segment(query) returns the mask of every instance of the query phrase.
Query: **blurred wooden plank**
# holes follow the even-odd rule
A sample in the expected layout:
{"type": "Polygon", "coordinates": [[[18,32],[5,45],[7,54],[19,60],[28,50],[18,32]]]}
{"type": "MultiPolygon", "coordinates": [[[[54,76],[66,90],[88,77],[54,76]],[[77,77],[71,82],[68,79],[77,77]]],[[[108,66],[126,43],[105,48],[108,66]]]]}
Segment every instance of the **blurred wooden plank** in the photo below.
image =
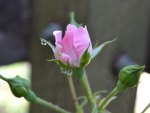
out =
{"type": "MultiPolygon", "coordinates": [[[[73,102],[71,98],[69,87],[66,78],[61,72],[57,65],[53,63],[48,64],[46,61],[48,58],[52,58],[53,54],[50,48],[42,46],[39,39],[41,35],[42,30],[49,24],[47,23],[55,22],[59,22],[64,28],[69,21],[69,12],[72,10],[77,10],[80,6],[80,10],[82,7],[83,9],[87,7],[84,2],[86,1],[84,0],[80,0],[80,3],[74,2],[76,4],[69,5],[69,4],[74,1],[63,0],[37,0],[33,2],[33,28],[31,53],[32,73],[32,84],[33,89],[37,94],[39,96],[45,99],[61,106],[71,111],[74,111],[73,102]]],[[[36,105],[31,105],[30,112],[31,113],[56,113],[42,106],[36,105]]],[[[83,12],[77,13],[81,15],[79,16],[78,20],[82,21],[84,20],[86,15],[86,11],[81,11],[83,12]]]]}
{"type": "MultiPolygon", "coordinates": [[[[69,22],[68,15],[69,11],[74,10],[77,16],[77,20],[82,23],[82,22],[87,24],[93,42],[94,44],[97,40],[101,43],[105,41],[110,40],[117,36],[118,37],[118,41],[110,46],[103,54],[98,56],[95,60],[93,60],[88,68],[88,75],[94,91],[105,89],[110,90],[115,86],[116,82],[114,78],[110,69],[111,65],[112,58],[115,53],[120,50],[126,51],[136,62],[140,64],[144,64],[146,52],[146,44],[148,33],[149,11],[150,1],[146,0],[142,1],[139,0],[135,1],[128,1],[116,0],[112,1],[106,0],[65,0],[61,1],[49,0],[44,0],[42,1],[38,0],[35,2],[33,2],[33,34],[32,39],[31,60],[33,67],[32,78],[33,88],[38,95],[48,100],[50,100],[68,109],[73,110],[72,103],[69,99],[70,99],[70,93],[67,82],[65,78],[60,72],[58,67],[54,64],[49,65],[44,61],[53,55],[52,51],[48,47],[44,47],[40,45],[39,37],[42,30],[47,24],[51,22],[56,21],[60,22],[64,26],[69,22]]],[[[109,108],[113,113],[120,113],[120,111],[123,113],[133,113],[135,90],[131,90],[120,94],[117,100],[114,101],[109,108]]],[[[51,111],[43,107],[36,105],[32,105],[30,112],[33,113],[40,113],[42,112],[47,113],[51,111]]],[[[79,82],[76,82],[77,87],[79,82]]],[[[80,94],[80,89],[78,89],[78,90],[80,94]]],[[[50,112],[54,113],[53,111],[50,112]]]]}
{"type": "MultiPolygon", "coordinates": [[[[115,86],[116,82],[113,75],[112,76],[111,68],[112,56],[119,51],[124,51],[131,56],[132,59],[136,62],[141,65],[145,64],[145,60],[147,44],[149,19],[149,11],[150,1],[146,0],[141,1],[139,0],[112,0],[114,1],[106,0],[90,0],[90,3],[88,11],[88,23],[90,34],[94,43],[97,40],[101,43],[105,41],[110,40],[118,36],[118,40],[108,48],[104,50],[106,50],[103,54],[96,58],[89,67],[89,72],[91,79],[92,85],[95,89],[96,90],[105,89],[110,90],[115,86]],[[96,78],[97,76],[97,79],[93,79],[96,78]]],[[[112,112],[113,113],[133,113],[134,101],[135,96],[135,92],[136,91],[132,90],[125,93],[121,93],[118,97],[118,99],[113,102],[109,107],[109,108],[112,112]]]]}

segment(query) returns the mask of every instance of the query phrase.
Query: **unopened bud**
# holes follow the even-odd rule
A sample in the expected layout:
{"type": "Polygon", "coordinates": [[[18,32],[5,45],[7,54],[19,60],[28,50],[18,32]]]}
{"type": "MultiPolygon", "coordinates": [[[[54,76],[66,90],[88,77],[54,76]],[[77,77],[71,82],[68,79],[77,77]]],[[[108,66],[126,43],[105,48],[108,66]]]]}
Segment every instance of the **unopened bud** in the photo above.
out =
{"type": "Polygon", "coordinates": [[[11,91],[12,92],[14,96],[19,97],[17,98],[24,97],[27,101],[31,102],[35,102],[37,97],[36,96],[32,90],[31,91],[30,82],[29,81],[25,79],[18,76],[17,76],[13,78],[6,78],[0,75],[0,78],[4,80],[9,84],[11,91]]]}
{"type": "Polygon", "coordinates": [[[18,76],[14,77],[16,78],[12,78],[7,81],[13,94],[17,97],[25,97],[23,96],[27,95],[29,87],[30,87],[30,83],[25,79],[22,78],[18,76]]]}
{"type": "Polygon", "coordinates": [[[119,79],[117,83],[117,89],[120,91],[122,91],[128,88],[134,87],[134,86],[138,84],[141,72],[144,70],[145,66],[132,65],[130,66],[124,67],[119,73],[119,79]]]}

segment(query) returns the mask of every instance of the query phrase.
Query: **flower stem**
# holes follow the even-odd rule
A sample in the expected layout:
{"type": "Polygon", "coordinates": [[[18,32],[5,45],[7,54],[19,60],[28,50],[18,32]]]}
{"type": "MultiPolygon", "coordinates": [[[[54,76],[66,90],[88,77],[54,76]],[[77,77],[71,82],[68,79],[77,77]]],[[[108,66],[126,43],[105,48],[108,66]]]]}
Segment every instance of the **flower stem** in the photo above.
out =
{"type": "Polygon", "coordinates": [[[88,101],[88,103],[90,107],[91,113],[98,113],[97,109],[97,105],[92,93],[90,85],[86,74],[85,69],[84,70],[84,74],[79,80],[83,90],[85,93],[86,97],[88,101]]]}
{"type": "Polygon", "coordinates": [[[39,104],[47,107],[54,110],[55,111],[56,111],[60,113],[72,113],[68,111],[63,109],[58,106],[44,100],[38,97],[37,96],[36,103],[38,103],[39,104]]]}
{"type": "MultiPolygon", "coordinates": [[[[27,101],[39,104],[47,107],[54,110],[55,111],[56,111],[60,113],[72,113],[68,111],[63,109],[58,106],[53,104],[50,102],[48,102],[36,96],[32,90],[30,90],[29,91],[30,87],[28,87],[28,94],[21,96],[24,97],[27,101]]],[[[14,84],[15,83],[19,86],[20,85],[21,88],[21,85],[24,84],[26,84],[27,80],[26,82],[25,80],[25,79],[18,78],[20,79],[17,78],[15,79],[18,80],[17,82],[15,80],[14,84]],[[20,82],[18,82],[20,80],[21,81],[22,84],[20,84],[19,85],[20,82]],[[25,83],[23,83],[24,82],[25,81],[25,83]]],[[[11,80],[13,79],[6,78],[1,75],[0,74],[0,79],[4,79],[2,80],[9,82],[7,81],[11,80]]],[[[17,91],[16,89],[15,91],[17,91]]]]}
{"type": "Polygon", "coordinates": [[[100,112],[100,113],[104,113],[103,112],[108,105],[108,103],[113,96],[114,96],[118,93],[118,89],[115,87],[102,101],[98,106],[98,108],[100,112]]]}
{"type": "Polygon", "coordinates": [[[75,90],[75,86],[74,85],[72,76],[69,76],[67,77],[70,89],[71,93],[75,106],[77,113],[84,113],[82,108],[79,104],[77,99],[77,95],[75,90]]]}
{"type": "Polygon", "coordinates": [[[148,108],[150,107],[150,102],[144,109],[141,113],[145,113],[148,108]]]}

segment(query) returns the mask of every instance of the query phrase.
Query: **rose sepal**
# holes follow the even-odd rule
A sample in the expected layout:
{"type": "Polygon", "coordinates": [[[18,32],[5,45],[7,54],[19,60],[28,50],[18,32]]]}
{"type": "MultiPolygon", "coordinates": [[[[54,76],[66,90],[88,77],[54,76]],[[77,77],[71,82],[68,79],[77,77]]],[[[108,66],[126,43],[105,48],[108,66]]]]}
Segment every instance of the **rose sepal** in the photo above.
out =
{"type": "Polygon", "coordinates": [[[105,47],[109,46],[109,45],[117,40],[117,38],[116,37],[115,39],[105,42],[98,46],[94,48],[91,55],[91,59],[95,58],[98,54],[100,54],[105,47]]]}
{"type": "Polygon", "coordinates": [[[83,53],[80,58],[79,67],[84,67],[88,65],[90,63],[91,59],[91,55],[88,50],[90,48],[88,47],[83,53]]]}
{"type": "Polygon", "coordinates": [[[78,24],[80,23],[76,22],[75,17],[75,13],[74,12],[70,12],[69,17],[70,15],[70,24],[72,24],[76,26],[77,27],[79,27],[83,24],[78,24]]]}

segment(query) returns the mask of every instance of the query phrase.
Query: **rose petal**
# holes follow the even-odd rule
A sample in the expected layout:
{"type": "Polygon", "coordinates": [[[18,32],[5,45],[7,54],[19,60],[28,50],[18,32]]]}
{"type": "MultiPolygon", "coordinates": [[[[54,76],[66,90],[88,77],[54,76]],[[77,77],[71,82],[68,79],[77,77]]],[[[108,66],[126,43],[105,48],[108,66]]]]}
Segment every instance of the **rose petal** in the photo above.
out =
{"type": "Polygon", "coordinates": [[[78,55],[79,58],[83,52],[89,47],[87,46],[90,46],[89,49],[90,54],[92,51],[92,46],[88,32],[86,26],[85,28],[81,27],[77,29],[73,34],[73,43],[78,55]]]}
{"type": "Polygon", "coordinates": [[[87,34],[89,43],[90,44],[89,47],[88,51],[89,51],[91,55],[92,53],[92,45],[91,40],[89,34],[87,30],[87,26],[86,25],[84,29],[87,34]]]}
{"type": "Polygon", "coordinates": [[[54,31],[53,34],[55,37],[55,44],[61,42],[62,40],[62,32],[60,31],[54,31]]]}
{"type": "Polygon", "coordinates": [[[77,30],[77,27],[75,25],[69,24],[68,23],[67,30],[68,32],[72,31],[70,32],[77,30]]]}
{"type": "Polygon", "coordinates": [[[73,31],[71,31],[75,28],[76,29],[73,25],[68,25],[67,30],[61,44],[62,46],[61,52],[66,54],[70,56],[72,60],[72,62],[76,62],[73,64],[77,64],[79,62],[77,53],[76,52],[75,48],[73,44],[73,31]]]}
{"type": "Polygon", "coordinates": [[[67,29],[63,38],[62,40],[62,33],[61,31],[57,31],[53,32],[53,33],[55,37],[55,46],[56,44],[54,55],[55,53],[55,58],[62,61],[62,62],[66,64],[67,63],[68,63],[72,66],[75,67],[79,66],[79,64],[80,58],[84,51],[88,48],[88,50],[91,54],[92,52],[92,46],[90,38],[86,27],[84,28],[82,27],[78,28],[74,25],[70,24],[67,27],[67,29]]]}
{"type": "Polygon", "coordinates": [[[67,64],[67,61],[71,66],[72,64],[72,60],[69,55],[65,54],[66,53],[61,53],[58,59],[62,61],[63,63],[67,64]]]}

